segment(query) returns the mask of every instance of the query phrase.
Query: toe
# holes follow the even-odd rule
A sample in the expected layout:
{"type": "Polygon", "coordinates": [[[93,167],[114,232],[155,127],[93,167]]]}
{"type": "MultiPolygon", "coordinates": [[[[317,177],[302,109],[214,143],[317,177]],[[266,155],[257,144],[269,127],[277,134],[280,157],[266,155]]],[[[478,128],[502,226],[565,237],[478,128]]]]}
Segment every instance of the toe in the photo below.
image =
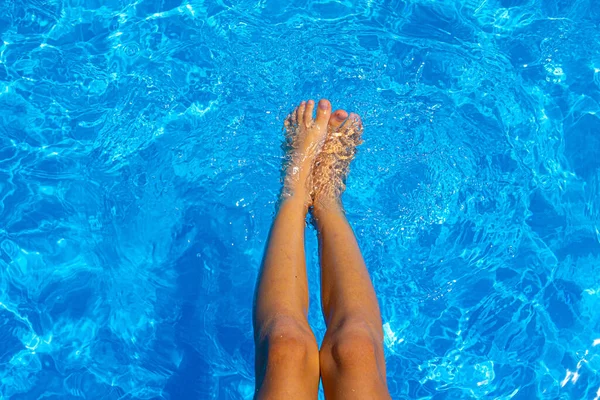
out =
{"type": "Polygon", "coordinates": [[[307,125],[311,124],[313,120],[313,116],[314,106],[315,104],[313,100],[309,100],[306,105],[306,108],[304,114],[304,121],[307,125]]]}
{"type": "Polygon", "coordinates": [[[291,127],[295,125],[296,125],[297,121],[296,120],[296,110],[294,110],[287,116],[284,123],[286,127],[291,127]]]}
{"type": "Polygon", "coordinates": [[[322,129],[326,129],[328,123],[330,118],[331,110],[331,105],[329,101],[325,99],[321,99],[319,102],[318,107],[316,121],[315,121],[317,126],[322,129]]]}
{"type": "Polygon", "coordinates": [[[329,121],[329,128],[331,129],[335,129],[339,128],[348,117],[348,113],[344,110],[339,109],[332,113],[330,118],[329,121]]]}
{"type": "Polygon", "coordinates": [[[362,129],[362,121],[359,115],[355,113],[351,113],[348,118],[348,122],[352,125],[350,127],[354,128],[358,130],[362,129]]]}
{"type": "Polygon", "coordinates": [[[304,101],[302,101],[300,105],[297,107],[296,112],[296,119],[298,124],[303,124],[304,122],[304,115],[306,106],[306,102],[304,101]]]}

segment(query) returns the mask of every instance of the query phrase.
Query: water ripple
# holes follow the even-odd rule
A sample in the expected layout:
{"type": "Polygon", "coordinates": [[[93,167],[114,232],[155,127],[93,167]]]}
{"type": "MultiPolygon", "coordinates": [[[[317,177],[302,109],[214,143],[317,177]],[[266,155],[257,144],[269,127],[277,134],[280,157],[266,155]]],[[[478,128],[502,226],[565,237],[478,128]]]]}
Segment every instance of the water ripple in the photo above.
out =
{"type": "MultiPolygon", "coordinates": [[[[280,188],[282,120],[300,99],[328,97],[335,106],[360,113],[366,127],[345,195],[346,206],[379,295],[383,316],[390,391],[393,398],[600,398],[600,339],[598,258],[600,254],[600,139],[600,59],[595,32],[600,15],[591,2],[527,1],[334,0],[321,2],[160,0],[68,3],[44,0],[5,1],[0,6],[0,149],[0,398],[76,397],[150,399],[251,399],[253,394],[252,291],[280,188]]],[[[311,293],[310,319],[318,338],[324,335],[317,294],[316,241],[308,234],[311,293]]]]}

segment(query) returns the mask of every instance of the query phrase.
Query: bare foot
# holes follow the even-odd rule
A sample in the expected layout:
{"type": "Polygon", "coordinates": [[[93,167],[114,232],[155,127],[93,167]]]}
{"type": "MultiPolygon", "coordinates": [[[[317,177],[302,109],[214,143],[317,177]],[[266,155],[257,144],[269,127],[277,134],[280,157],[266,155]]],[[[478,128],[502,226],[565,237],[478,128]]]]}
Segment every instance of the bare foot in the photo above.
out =
{"type": "Polygon", "coordinates": [[[307,207],[313,203],[311,194],[313,165],[325,142],[328,130],[327,126],[331,112],[331,103],[327,100],[321,99],[317,107],[316,118],[312,118],[315,105],[314,100],[304,101],[286,118],[285,123],[286,136],[288,148],[286,173],[284,180],[283,198],[294,198],[301,199],[307,207]]]}
{"type": "Polygon", "coordinates": [[[320,153],[317,157],[313,169],[312,189],[313,204],[315,208],[334,207],[341,207],[341,196],[346,187],[346,179],[349,172],[349,166],[356,153],[356,147],[362,143],[361,137],[363,130],[362,122],[359,116],[354,113],[349,114],[343,110],[337,110],[331,116],[328,128],[328,134],[320,153]]]}

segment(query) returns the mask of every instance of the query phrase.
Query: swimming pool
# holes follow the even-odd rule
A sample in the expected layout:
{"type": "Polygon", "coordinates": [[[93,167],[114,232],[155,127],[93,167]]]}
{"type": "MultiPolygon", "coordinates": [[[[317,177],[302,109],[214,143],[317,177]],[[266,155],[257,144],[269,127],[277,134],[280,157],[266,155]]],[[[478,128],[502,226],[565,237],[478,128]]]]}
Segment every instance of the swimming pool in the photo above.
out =
{"type": "MultiPolygon", "coordinates": [[[[600,79],[599,8],[584,0],[350,1],[4,0],[0,8],[0,399],[251,399],[253,391],[252,292],[280,188],[282,120],[300,99],[328,97],[335,107],[360,113],[367,129],[348,182],[344,201],[379,295],[383,316],[390,391],[394,399],[600,399],[600,79]]],[[[310,320],[319,339],[325,331],[319,310],[316,238],[312,230],[306,234],[311,296],[310,320]]]]}

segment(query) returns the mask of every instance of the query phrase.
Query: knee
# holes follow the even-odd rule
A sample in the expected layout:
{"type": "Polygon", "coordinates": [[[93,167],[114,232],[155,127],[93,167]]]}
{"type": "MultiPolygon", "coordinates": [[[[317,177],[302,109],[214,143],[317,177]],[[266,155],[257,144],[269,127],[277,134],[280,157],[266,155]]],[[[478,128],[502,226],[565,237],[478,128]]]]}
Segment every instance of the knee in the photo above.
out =
{"type": "Polygon", "coordinates": [[[266,351],[268,361],[269,365],[275,363],[279,364],[283,363],[297,365],[315,360],[319,358],[318,346],[312,332],[308,326],[299,321],[287,317],[285,318],[278,318],[271,322],[265,331],[263,336],[262,343],[266,351]]]}
{"type": "Polygon", "coordinates": [[[368,365],[376,365],[378,362],[379,354],[383,352],[383,336],[380,330],[373,327],[361,320],[357,321],[349,320],[344,322],[327,337],[321,350],[321,364],[323,369],[335,368],[338,369],[347,369],[355,366],[360,367],[368,365]]]}

